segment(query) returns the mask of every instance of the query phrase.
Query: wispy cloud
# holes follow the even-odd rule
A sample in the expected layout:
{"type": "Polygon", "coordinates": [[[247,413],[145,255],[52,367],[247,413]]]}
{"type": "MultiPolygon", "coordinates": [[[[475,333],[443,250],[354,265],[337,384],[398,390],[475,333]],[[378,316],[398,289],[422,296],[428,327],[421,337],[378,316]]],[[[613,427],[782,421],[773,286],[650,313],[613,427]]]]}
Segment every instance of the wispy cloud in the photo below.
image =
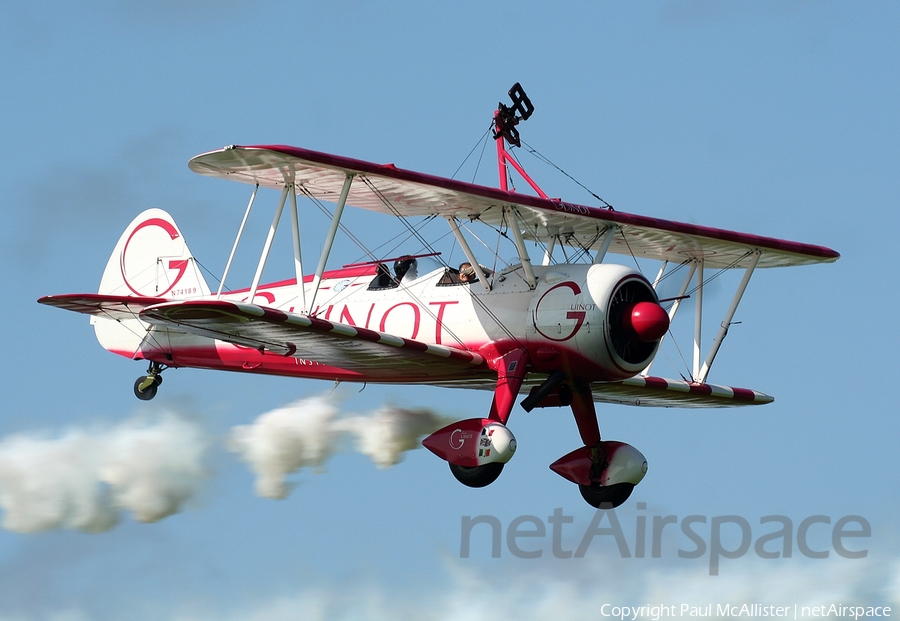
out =
{"type": "MultiPolygon", "coordinates": [[[[799,561],[795,563],[746,562],[728,576],[712,577],[696,568],[672,567],[648,572],[599,558],[561,566],[524,562],[485,567],[447,560],[441,572],[393,587],[365,578],[346,583],[321,584],[270,595],[176,605],[164,612],[149,602],[135,601],[128,612],[128,618],[181,621],[219,621],[368,620],[375,621],[412,618],[430,621],[491,621],[499,617],[525,621],[553,619],[629,619],[654,620],[733,617],[736,613],[723,614],[723,606],[734,612],[744,605],[787,607],[786,619],[803,618],[854,618],[851,613],[827,614],[831,605],[859,607],[900,606],[900,562],[895,556],[862,560],[799,561]],[[816,614],[810,609],[825,606],[816,614]]],[[[46,618],[61,619],[99,618],[82,609],[66,609],[46,618]]],[[[774,618],[744,612],[740,618],[774,618]]]]}
{"type": "Polygon", "coordinates": [[[3,249],[9,260],[13,260],[23,270],[36,269],[59,251],[71,258],[69,249],[83,238],[89,240],[79,248],[95,243],[111,252],[118,235],[132,217],[145,208],[169,202],[177,195],[177,184],[172,182],[167,166],[181,158],[177,147],[180,132],[168,126],[123,144],[119,151],[100,163],[74,163],[60,156],[56,162],[51,155],[45,164],[52,174],[42,171],[23,182],[7,216],[3,249]]]}

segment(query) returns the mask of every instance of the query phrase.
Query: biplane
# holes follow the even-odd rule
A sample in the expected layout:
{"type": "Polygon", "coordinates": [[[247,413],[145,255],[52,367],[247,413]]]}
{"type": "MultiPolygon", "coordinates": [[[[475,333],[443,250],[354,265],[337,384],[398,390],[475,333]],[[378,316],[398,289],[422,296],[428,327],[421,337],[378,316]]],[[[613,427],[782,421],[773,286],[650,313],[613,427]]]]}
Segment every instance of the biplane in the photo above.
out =
{"type": "Polygon", "coordinates": [[[516,440],[507,423],[521,394],[521,408],[566,407],[572,410],[582,444],[549,467],[578,486],[585,501],[598,508],[623,504],[648,470],[646,458],[630,444],[602,439],[594,403],[693,408],[761,405],[774,399],[759,391],[708,383],[707,378],[750,279],[757,269],[834,262],[840,255],[829,248],[626,213],[607,205],[585,206],[547,197],[511,153],[521,142],[516,125],[530,117],[535,108],[518,83],[509,92],[511,105],[500,104],[493,115],[492,137],[495,141],[500,184],[495,188],[289,146],[230,146],[193,157],[188,167],[201,175],[248,183],[253,189],[217,291],[211,291],[172,216],[156,208],[139,214],[120,237],[103,274],[97,294],[49,295],[38,302],[90,315],[99,343],[111,352],[150,364],[133,388],[138,399],[154,398],[167,368],[190,367],[350,382],[419,384],[493,391],[485,416],[458,421],[424,438],[423,445],[448,463],[453,474],[464,485],[481,488],[495,481],[516,450],[516,440]],[[326,270],[337,233],[346,226],[346,205],[397,217],[426,249],[432,248],[411,221],[421,217],[445,222],[465,261],[458,266],[436,251],[387,257],[366,250],[367,260],[326,270]],[[226,290],[224,285],[260,187],[281,193],[249,288],[226,290]],[[682,301],[689,296],[694,300],[693,353],[688,377],[667,379],[650,375],[650,369],[682,301]],[[704,285],[712,271],[739,270],[743,275],[704,358],[701,348],[704,285]],[[322,206],[331,202],[330,225],[314,270],[304,263],[298,198],[322,206]],[[262,276],[285,208],[291,221],[294,276],[286,280],[264,283],[262,276]],[[486,267],[473,250],[474,226],[494,230],[516,259],[486,267]],[[613,255],[659,261],[662,267],[652,281],[636,269],[612,260],[613,255]],[[677,295],[661,299],[656,291],[661,280],[680,271],[677,295]],[[511,185],[515,171],[534,191],[520,192],[511,185]],[[527,245],[544,249],[542,260],[533,262],[527,245]]]}

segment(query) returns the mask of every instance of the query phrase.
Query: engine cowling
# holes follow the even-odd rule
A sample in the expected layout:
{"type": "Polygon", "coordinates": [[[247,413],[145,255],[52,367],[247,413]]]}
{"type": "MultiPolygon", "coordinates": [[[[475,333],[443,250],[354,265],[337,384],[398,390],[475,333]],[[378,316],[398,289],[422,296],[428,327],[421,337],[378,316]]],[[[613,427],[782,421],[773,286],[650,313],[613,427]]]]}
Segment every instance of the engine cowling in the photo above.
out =
{"type": "Polygon", "coordinates": [[[669,328],[669,319],[650,283],[639,273],[625,266],[614,264],[556,266],[544,273],[533,295],[530,311],[534,331],[528,335],[532,348],[532,363],[545,373],[561,368],[582,370],[592,380],[620,380],[635,375],[651,362],[657,351],[660,340],[669,328]]]}
{"type": "Polygon", "coordinates": [[[605,344],[611,360],[617,368],[632,375],[641,370],[652,360],[658,348],[659,341],[669,328],[668,315],[659,304],[657,295],[650,285],[642,276],[632,275],[622,279],[613,289],[609,298],[604,329],[605,344]]]}

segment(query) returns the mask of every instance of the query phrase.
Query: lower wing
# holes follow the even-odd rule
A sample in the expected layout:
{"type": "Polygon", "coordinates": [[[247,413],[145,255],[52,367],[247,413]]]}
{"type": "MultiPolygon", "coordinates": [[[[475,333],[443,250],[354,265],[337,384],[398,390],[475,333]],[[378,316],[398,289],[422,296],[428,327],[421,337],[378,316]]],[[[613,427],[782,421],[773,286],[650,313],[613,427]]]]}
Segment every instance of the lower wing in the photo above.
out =
{"type": "Polygon", "coordinates": [[[490,374],[483,357],[476,353],[441,345],[433,345],[384,333],[304,315],[295,314],[256,305],[224,301],[198,301],[167,302],[140,311],[140,318],[147,323],[287,356],[307,358],[328,365],[360,373],[378,380],[401,379],[427,381],[431,378],[480,378],[490,374]]]}
{"type": "Polygon", "coordinates": [[[637,376],[620,382],[610,383],[595,383],[591,386],[594,401],[637,406],[694,408],[717,407],[733,407],[751,405],[761,405],[775,401],[772,396],[754,390],[709,384],[700,384],[656,377],[647,377],[637,376]]]}
{"type": "MultiPolygon", "coordinates": [[[[594,402],[635,406],[685,408],[713,408],[761,405],[774,401],[773,397],[764,393],[749,389],[710,384],[700,384],[666,378],[638,376],[617,382],[595,382],[590,385],[594,402]]],[[[488,379],[479,381],[470,380],[466,382],[438,381],[435,385],[447,387],[470,388],[493,390],[496,382],[488,379]]],[[[539,385],[545,377],[528,377],[523,385],[522,392],[527,393],[530,389],[539,385]]],[[[555,407],[560,405],[556,400],[546,405],[536,407],[555,407]]]]}

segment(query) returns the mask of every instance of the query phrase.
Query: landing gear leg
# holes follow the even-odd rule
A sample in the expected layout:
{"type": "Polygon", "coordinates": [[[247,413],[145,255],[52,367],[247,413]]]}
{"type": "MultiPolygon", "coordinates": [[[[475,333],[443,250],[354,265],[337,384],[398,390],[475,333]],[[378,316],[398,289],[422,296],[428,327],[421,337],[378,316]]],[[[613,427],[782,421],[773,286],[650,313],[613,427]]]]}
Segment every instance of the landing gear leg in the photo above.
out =
{"type": "Polygon", "coordinates": [[[505,425],[515,404],[516,398],[523,382],[527,371],[528,358],[526,352],[521,349],[515,349],[508,352],[494,363],[498,374],[498,378],[490,411],[488,418],[499,421],[505,425]]]}
{"type": "MultiPolygon", "coordinates": [[[[505,427],[526,374],[528,361],[527,354],[523,349],[514,349],[492,361],[491,368],[497,372],[498,376],[488,420],[461,421],[460,424],[475,422],[482,435],[470,432],[470,442],[477,442],[478,458],[473,450],[464,463],[478,462],[491,457],[491,451],[494,451],[493,461],[473,466],[464,466],[450,462],[449,467],[454,477],[461,483],[469,487],[480,488],[491,484],[499,477],[506,462],[510,459],[515,448],[515,439],[505,427]],[[499,429],[492,428],[489,433],[485,431],[485,422],[499,429]],[[505,457],[498,461],[498,450],[501,455],[506,453],[505,457]]],[[[464,439],[454,439],[454,434],[462,433],[462,427],[449,432],[455,425],[451,425],[424,439],[423,444],[439,456],[450,461],[450,458],[458,459],[460,455],[448,455],[446,448],[448,439],[452,448],[456,450],[463,448],[464,439]]]]}
{"type": "MultiPolygon", "coordinates": [[[[575,382],[571,406],[581,438],[588,450],[592,463],[590,473],[592,485],[598,481],[603,470],[608,464],[605,452],[601,443],[601,436],[590,386],[579,382],[575,382]]],[[[588,487],[580,484],[579,488],[588,487]]],[[[581,495],[585,495],[584,488],[581,495]]],[[[589,503],[594,504],[586,497],[589,503]]]]}
{"type": "Polygon", "coordinates": [[[599,463],[602,451],[600,447],[601,436],[590,386],[579,382],[575,382],[571,406],[578,429],[585,446],[591,448],[592,462],[599,463]]]}
{"type": "Polygon", "coordinates": [[[579,489],[586,502],[595,508],[608,509],[618,506],[625,502],[633,490],[634,484],[624,483],[605,486],[600,483],[601,475],[610,463],[602,442],[595,407],[589,385],[575,382],[571,407],[582,439],[591,458],[590,485],[579,484],[579,489]]]}
{"type": "Polygon", "coordinates": [[[134,387],[134,393],[137,398],[141,400],[148,401],[152,399],[156,396],[159,386],[162,382],[162,372],[166,367],[156,362],[151,362],[148,368],[147,375],[139,377],[135,382],[134,387]]]}

